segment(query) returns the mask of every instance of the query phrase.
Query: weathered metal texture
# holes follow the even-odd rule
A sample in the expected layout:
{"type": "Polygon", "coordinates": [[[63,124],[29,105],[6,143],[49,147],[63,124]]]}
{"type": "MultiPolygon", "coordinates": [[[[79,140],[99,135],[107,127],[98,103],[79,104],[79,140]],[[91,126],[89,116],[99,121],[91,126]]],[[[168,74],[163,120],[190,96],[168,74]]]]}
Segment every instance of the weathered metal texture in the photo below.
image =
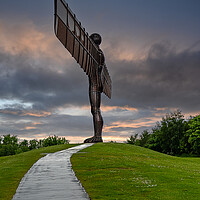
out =
{"type": "Polygon", "coordinates": [[[86,74],[90,77],[92,77],[92,72],[98,71],[98,66],[102,66],[101,80],[101,84],[103,88],[103,93],[111,99],[112,82],[107,68],[104,62],[103,66],[100,58],[102,53],[97,45],[93,41],[77,19],[74,13],[70,9],[67,3],[63,0],[55,0],[55,22],[54,27],[56,36],[75,59],[79,64],[86,74]]]}

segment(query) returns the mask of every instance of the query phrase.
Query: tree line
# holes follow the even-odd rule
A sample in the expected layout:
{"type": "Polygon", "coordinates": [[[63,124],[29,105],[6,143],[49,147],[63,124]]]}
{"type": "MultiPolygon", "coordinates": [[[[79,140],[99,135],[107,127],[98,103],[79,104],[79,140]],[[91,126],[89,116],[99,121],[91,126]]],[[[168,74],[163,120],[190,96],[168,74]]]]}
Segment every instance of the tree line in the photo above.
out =
{"type": "Polygon", "coordinates": [[[196,116],[192,116],[186,120],[180,110],[171,113],[162,118],[161,122],[157,122],[155,126],[151,131],[145,130],[140,134],[131,135],[127,142],[127,143],[136,145],[144,147],[163,153],[173,155],[184,155],[182,154],[200,155],[200,115],[196,116]]]}
{"type": "Polygon", "coordinates": [[[39,148],[56,145],[65,144],[69,144],[69,140],[67,140],[63,137],[61,138],[55,135],[54,136],[50,136],[44,139],[36,140],[38,139],[29,140],[29,141],[25,139],[21,141],[20,140],[17,136],[8,134],[9,135],[6,135],[0,136],[0,157],[2,156],[6,156],[13,155],[39,148]]]}

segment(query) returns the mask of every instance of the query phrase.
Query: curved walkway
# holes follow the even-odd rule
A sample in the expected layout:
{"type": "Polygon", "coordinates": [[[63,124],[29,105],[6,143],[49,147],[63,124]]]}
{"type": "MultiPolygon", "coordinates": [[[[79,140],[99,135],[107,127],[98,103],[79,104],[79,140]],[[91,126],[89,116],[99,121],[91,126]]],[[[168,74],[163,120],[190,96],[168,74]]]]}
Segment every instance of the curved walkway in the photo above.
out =
{"type": "Polygon", "coordinates": [[[81,150],[90,146],[94,144],[85,144],[74,147],[58,152],[52,154],[48,154],[44,157],[38,160],[31,168],[23,178],[20,183],[17,190],[15,196],[14,194],[13,200],[88,200],[89,198],[88,194],[85,191],[79,182],[74,173],[71,166],[70,158],[72,154],[76,153],[81,150]]]}

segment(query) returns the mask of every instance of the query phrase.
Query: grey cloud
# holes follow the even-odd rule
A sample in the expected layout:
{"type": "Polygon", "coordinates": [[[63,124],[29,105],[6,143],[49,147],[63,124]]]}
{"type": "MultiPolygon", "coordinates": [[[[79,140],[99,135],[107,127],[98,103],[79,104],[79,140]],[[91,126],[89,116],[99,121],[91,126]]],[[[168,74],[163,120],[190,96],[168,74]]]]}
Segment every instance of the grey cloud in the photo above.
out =
{"type": "Polygon", "coordinates": [[[188,109],[195,110],[200,109],[199,100],[200,102],[200,87],[199,89],[200,81],[199,77],[200,71],[200,51],[191,51],[187,50],[180,52],[178,52],[167,43],[160,43],[152,46],[149,51],[148,56],[145,60],[141,61],[110,63],[112,66],[112,70],[114,93],[114,104],[119,105],[127,105],[139,108],[158,107],[177,107],[181,109],[188,109]]]}
{"type": "Polygon", "coordinates": [[[11,114],[4,114],[2,118],[1,116],[0,127],[0,133],[5,134],[11,134],[18,135],[23,138],[24,137],[39,137],[42,133],[44,137],[50,135],[56,135],[69,137],[67,136],[81,136],[88,137],[92,135],[93,131],[92,118],[83,116],[79,116],[61,115],[53,114],[49,116],[45,117],[22,116],[16,114],[16,115],[9,113],[11,114]]]}
{"type": "Polygon", "coordinates": [[[29,102],[33,103],[34,108],[41,109],[49,109],[53,107],[60,106],[67,104],[84,105],[87,101],[87,80],[85,76],[79,67],[74,64],[71,66],[67,66],[67,62],[65,67],[62,74],[52,68],[56,68],[56,66],[49,66],[45,60],[41,61],[36,65],[35,62],[30,55],[26,54],[16,55],[11,55],[0,52],[0,59],[0,97],[7,99],[19,99],[25,102],[29,102]]]}
{"type": "MultiPolygon", "coordinates": [[[[23,116],[24,112],[41,110],[50,112],[54,110],[58,107],[63,107],[67,105],[88,105],[88,83],[86,75],[75,62],[73,64],[63,63],[63,73],[56,71],[56,66],[49,61],[42,58],[42,54],[39,61],[34,60],[29,53],[23,53],[16,55],[10,55],[0,50],[0,99],[16,99],[33,104],[32,110],[16,104],[1,110],[1,125],[0,132],[20,135],[20,137],[38,136],[42,133],[47,135],[52,134],[56,134],[62,136],[91,136],[93,131],[92,122],[92,117],[80,116],[73,116],[56,114],[52,114],[46,117],[23,116]],[[27,126],[31,126],[30,122],[41,122],[41,124],[36,124],[34,129],[23,129],[27,126]],[[6,109],[11,111],[6,113],[6,109]]],[[[107,62],[113,83],[113,96],[111,100],[102,95],[103,105],[126,106],[138,108],[139,112],[135,115],[129,116],[124,115],[114,116],[104,116],[105,126],[108,126],[117,121],[127,122],[139,119],[145,121],[145,117],[151,118],[156,113],[153,108],[162,107],[170,108],[175,107],[185,111],[195,111],[200,110],[200,88],[199,90],[200,81],[199,77],[200,71],[200,51],[191,49],[179,52],[168,43],[159,43],[151,47],[145,60],[135,61],[130,62],[126,61],[120,61],[112,62],[107,56],[107,62]]],[[[137,128],[114,128],[111,133],[105,133],[105,136],[116,135],[122,131],[127,133],[124,138],[134,132],[140,132],[147,128],[145,125],[137,128]]]]}
{"type": "MultiPolygon", "coordinates": [[[[133,107],[141,108],[156,107],[178,107],[181,109],[200,109],[199,101],[200,99],[200,91],[199,87],[200,81],[199,77],[200,71],[200,51],[191,49],[179,52],[168,43],[165,42],[152,45],[145,60],[133,61],[120,61],[112,62],[107,56],[107,61],[109,69],[113,82],[113,97],[111,101],[103,96],[103,104],[122,106],[127,105],[133,107]]],[[[40,60],[36,62],[31,56],[29,52],[22,52],[16,55],[10,55],[0,50],[0,98],[14,98],[22,100],[24,102],[31,102],[34,109],[40,109],[47,110],[68,104],[69,105],[88,105],[88,82],[85,74],[75,62],[69,65],[67,62],[63,64],[63,73],[59,73],[56,69],[55,62],[51,62],[41,55],[40,60]]]]}

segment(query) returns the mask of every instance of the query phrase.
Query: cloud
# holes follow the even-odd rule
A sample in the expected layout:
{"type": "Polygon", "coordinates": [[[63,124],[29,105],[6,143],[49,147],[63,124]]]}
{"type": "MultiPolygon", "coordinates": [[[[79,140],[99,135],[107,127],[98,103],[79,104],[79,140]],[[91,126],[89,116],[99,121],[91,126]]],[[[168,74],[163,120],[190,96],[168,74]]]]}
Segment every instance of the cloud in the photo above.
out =
{"type": "Polygon", "coordinates": [[[65,53],[59,44],[54,35],[54,34],[43,29],[42,30],[38,27],[31,21],[27,20],[22,23],[18,22],[12,23],[9,21],[4,21],[0,20],[0,41],[1,41],[0,45],[1,51],[5,53],[6,54],[12,55],[16,55],[25,54],[31,56],[30,58],[35,59],[39,59],[43,58],[48,59],[48,57],[51,61],[51,62],[55,60],[56,62],[63,63],[63,59],[65,61],[70,58],[70,55],[65,53]]]}
{"type": "MultiPolygon", "coordinates": [[[[24,138],[38,138],[56,134],[60,136],[66,136],[77,141],[93,135],[92,117],[90,111],[88,92],[88,82],[87,77],[67,51],[56,38],[53,32],[39,29],[31,22],[26,22],[22,24],[10,24],[0,21],[0,124],[0,133],[5,133],[16,134],[24,138]]],[[[200,88],[199,90],[200,81],[199,77],[200,71],[200,50],[197,49],[198,44],[185,50],[178,50],[168,42],[162,42],[156,43],[145,49],[138,52],[129,44],[125,41],[119,41],[121,42],[105,45],[104,52],[106,57],[106,61],[113,83],[113,96],[110,101],[102,94],[102,112],[104,119],[104,137],[110,140],[116,138],[121,141],[133,133],[140,132],[145,129],[149,129],[164,116],[166,112],[179,108],[188,113],[198,113],[200,110],[200,88]]]]}
{"type": "Polygon", "coordinates": [[[137,108],[133,108],[128,106],[102,106],[101,110],[104,112],[112,111],[112,112],[116,110],[127,111],[132,111],[136,112],[139,110],[137,108]]]}
{"type": "Polygon", "coordinates": [[[51,113],[49,112],[44,111],[30,110],[31,111],[26,110],[22,110],[18,108],[19,109],[14,108],[16,109],[0,109],[0,113],[2,114],[9,115],[24,116],[29,116],[41,118],[39,117],[46,117],[51,115],[51,113]]]}
{"type": "Polygon", "coordinates": [[[149,45],[142,44],[135,40],[129,35],[124,36],[121,35],[113,37],[113,34],[112,36],[105,39],[105,41],[103,41],[102,47],[105,53],[105,54],[109,61],[114,62],[118,61],[121,62],[128,62],[137,61],[145,58],[149,47],[149,45]]]}
{"type": "Polygon", "coordinates": [[[29,22],[22,24],[15,24],[7,25],[6,23],[0,22],[0,29],[1,30],[0,37],[0,85],[1,99],[7,99],[20,100],[25,103],[28,102],[32,104],[35,109],[41,109],[45,110],[55,106],[73,103],[74,104],[85,104],[87,101],[87,96],[82,96],[82,91],[86,92],[87,90],[87,79],[85,75],[76,63],[62,46],[53,33],[38,30],[36,26],[29,22]],[[80,95],[81,99],[76,97],[80,95]],[[15,30],[15,34],[13,34],[13,30],[15,30]]]}
{"type": "Polygon", "coordinates": [[[152,109],[150,110],[138,110],[138,112],[136,116],[130,114],[127,118],[127,116],[116,118],[112,121],[110,117],[110,119],[106,118],[107,120],[107,124],[105,124],[104,128],[104,132],[105,132],[107,136],[113,136],[118,135],[124,138],[124,137],[128,137],[132,134],[136,133],[140,133],[144,130],[150,129],[155,126],[156,122],[160,120],[164,115],[165,113],[162,111],[157,111],[156,109],[152,109]]]}
{"type": "MultiPolygon", "coordinates": [[[[0,77],[1,87],[0,85],[1,98],[9,99],[7,98],[19,99],[23,101],[32,103],[34,108],[46,110],[67,105],[88,105],[88,86],[87,77],[78,65],[62,46],[53,33],[38,30],[36,26],[29,21],[24,24],[19,26],[15,34],[11,34],[17,25],[5,25],[6,23],[1,22],[0,47],[0,69],[1,73],[0,77]]],[[[198,103],[200,90],[198,86],[200,82],[198,75],[200,71],[200,52],[196,48],[179,51],[168,42],[163,42],[157,43],[151,46],[146,54],[143,58],[137,59],[133,56],[128,56],[131,53],[131,49],[125,49],[126,45],[122,42],[109,45],[105,48],[105,53],[109,69],[113,82],[113,100],[104,102],[114,106],[124,107],[126,105],[131,108],[158,107],[179,107],[185,109],[199,109],[198,103]],[[109,56],[113,50],[115,57],[109,56]],[[127,55],[129,59],[122,56],[127,55]]]]}
{"type": "Polygon", "coordinates": [[[186,50],[178,51],[167,42],[153,44],[149,50],[147,58],[139,61],[129,61],[131,62],[117,60],[114,62],[109,63],[112,67],[110,67],[113,79],[113,83],[115,104],[118,105],[126,104],[132,107],[141,108],[154,107],[177,107],[188,110],[200,109],[199,103],[200,97],[200,91],[199,87],[200,81],[199,77],[200,71],[200,51],[194,51],[186,50]]]}

